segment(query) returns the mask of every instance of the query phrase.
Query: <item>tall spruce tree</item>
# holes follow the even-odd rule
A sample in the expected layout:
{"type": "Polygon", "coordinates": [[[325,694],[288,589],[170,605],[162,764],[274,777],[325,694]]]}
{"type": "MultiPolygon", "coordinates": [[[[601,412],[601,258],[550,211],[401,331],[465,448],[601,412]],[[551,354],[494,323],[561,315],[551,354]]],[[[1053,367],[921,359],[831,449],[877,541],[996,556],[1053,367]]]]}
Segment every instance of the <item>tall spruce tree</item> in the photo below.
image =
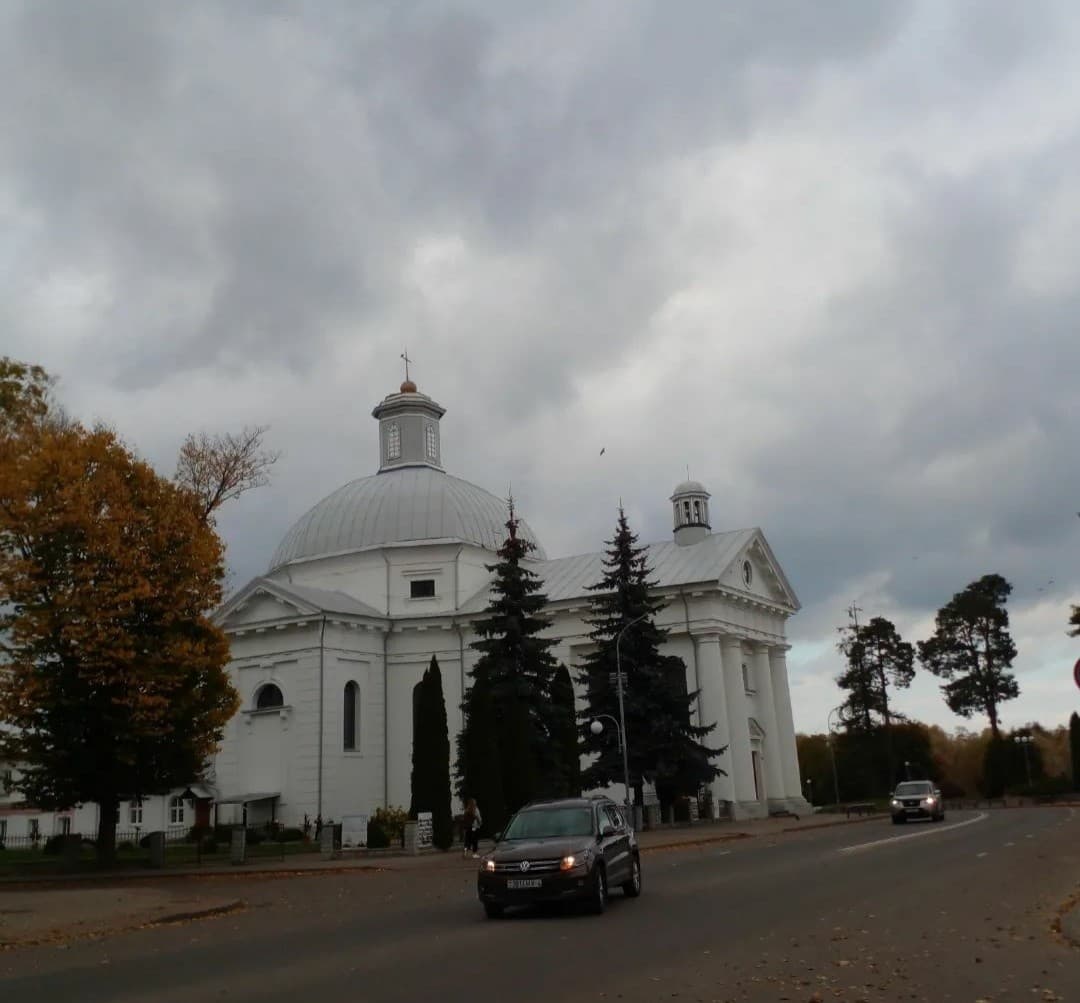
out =
{"type": "Polygon", "coordinates": [[[463,770],[461,789],[472,791],[485,818],[490,818],[491,806],[480,801],[478,786],[469,772],[474,762],[470,755],[474,726],[470,713],[470,692],[480,678],[489,691],[494,715],[494,736],[504,811],[513,812],[531,799],[559,792],[561,771],[552,740],[557,714],[550,695],[557,664],[550,651],[558,640],[539,636],[551,623],[542,613],[547,603],[539,577],[522,564],[535,545],[518,535],[518,521],[510,500],[506,540],[498,552],[499,562],[486,568],[494,574],[486,617],[473,626],[479,637],[471,645],[482,654],[470,674],[473,682],[465,696],[465,725],[459,738],[459,770],[463,770]]]}
{"type": "Polygon", "coordinates": [[[713,728],[692,725],[691,712],[698,692],[687,692],[685,663],[680,658],[659,653],[668,632],[656,626],[654,618],[665,604],[651,597],[647,548],[636,546],[637,536],[631,532],[624,511],[620,506],[615,534],[608,543],[602,579],[592,586],[590,636],[596,647],[584,660],[579,678],[586,690],[586,706],[580,716],[583,751],[599,755],[582,773],[581,783],[586,789],[623,782],[623,764],[611,726],[594,736],[589,723],[601,713],[619,719],[616,678],[617,662],[621,662],[630,781],[636,803],[641,804],[643,779],[654,779],[662,801],[679,794],[693,794],[723,771],[711,762],[726,749],[710,749],[701,742],[713,728]]]}
{"type": "Polygon", "coordinates": [[[999,707],[1002,702],[1016,698],[1019,694],[1018,684],[1010,669],[1017,652],[1009,631],[1009,618],[1005,603],[1013,588],[1001,575],[989,574],[967,586],[937,612],[935,633],[927,640],[918,642],[918,658],[925,668],[947,681],[941,688],[950,709],[966,718],[978,712],[987,714],[995,742],[1000,738],[999,707]]]}
{"type": "Polygon", "coordinates": [[[480,807],[483,821],[481,831],[488,834],[500,831],[505,825],[508,817],[502,783],[502,769],[497,734],[496,711],[486,672],[474,669],[472,673],[473,682],[467,691],[462,707],[465,725],[457,737],[457,794],[463,802],[473,797],[480,807]]]}
{"type": "Polygon", "coordinates": [[[581,792],[580,750],[573,684],[568,670],[565,665],[560,665],[553,682],[551,698],[553,707],[556,711],[552,740],[560,770],[559,775],[560,786],[556,793],[563,796],[578,796],[581,792]]]}
{"type": "Polygon", "coordinates": [[[1080,714],[1073,712],[1070,717],[1069,727],[1071,773],[1073,791],[1080,791],[1080,714]]]}
{"type": "Polygon", "coordinates": [[[433,844],[442,849],[448,849],[453,839],[450,800],[450,753],[447,718],[440,668],[435,655],[418,686],[413,741],[412,788],[410,814],[414,819],[420,811],[432,811],[433,844]]]}

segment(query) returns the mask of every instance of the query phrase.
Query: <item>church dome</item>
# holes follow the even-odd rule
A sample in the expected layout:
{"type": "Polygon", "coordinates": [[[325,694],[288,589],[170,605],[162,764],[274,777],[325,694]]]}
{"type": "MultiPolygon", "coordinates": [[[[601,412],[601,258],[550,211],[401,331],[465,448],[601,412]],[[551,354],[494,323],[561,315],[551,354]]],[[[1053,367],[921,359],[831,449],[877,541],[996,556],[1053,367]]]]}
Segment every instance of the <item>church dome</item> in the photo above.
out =
{"type": "MultiPolygon", "coordinates": [[[[506,539],[508,512],[505,502],[479,487],[433,467],[421,465],[394,468],[350,482],[323,499],[298,520],[286,534],[271,560],[270,570],[295,561],[346,553],[396,543],[453,540],[496,551],[506,539]]],[[[518,535],[537,546],[532,556],[539,559],[547,558],[533,532],[523,520],[519,520],[518,535]]]]}
{"type": "Polygon", "coordinates": [[[708,493],[703,485],[697,481],[688,480],[679,484],[674,490],[672,498],[686,494],[697,494],[708,495],[708,493]]]}

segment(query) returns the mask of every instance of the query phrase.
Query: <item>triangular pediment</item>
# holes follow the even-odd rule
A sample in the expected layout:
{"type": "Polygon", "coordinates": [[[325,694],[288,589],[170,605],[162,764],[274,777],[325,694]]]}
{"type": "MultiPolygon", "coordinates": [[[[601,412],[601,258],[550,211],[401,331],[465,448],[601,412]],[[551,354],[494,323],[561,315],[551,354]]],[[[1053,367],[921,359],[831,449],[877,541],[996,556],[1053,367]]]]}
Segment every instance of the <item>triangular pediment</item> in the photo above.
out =
{"type": "Polygon", "coordinates": [[[761,530],[756,528],[720,576],[720,583],[727,588],[786,607],[794,611],[802,606],[761,530]]]}
{"type": "Polygon", "coordinates": [[[220,626],[230,629],[294,620],[316,615],[320,612],[317,607],[290,593],[280,586],[266,579],[255,579],[241,590],[216,612],[214,619],[220,626]]]}

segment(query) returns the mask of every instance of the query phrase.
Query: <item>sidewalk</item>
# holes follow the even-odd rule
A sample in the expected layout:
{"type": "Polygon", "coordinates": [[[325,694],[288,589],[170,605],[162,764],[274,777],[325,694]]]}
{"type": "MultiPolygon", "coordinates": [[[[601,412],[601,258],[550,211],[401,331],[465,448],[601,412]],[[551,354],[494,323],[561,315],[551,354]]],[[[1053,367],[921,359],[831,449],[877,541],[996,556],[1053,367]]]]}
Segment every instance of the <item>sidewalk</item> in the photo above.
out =
{"type": "MultiPolygon", "coordinates": [[[[341,858],[326,860],[316,853],[286,859],[258,860],[242,865],[94,873],[0,882],[0,949],[112,933],[147,925],[203,917],[242,908],[244,903],[229,893],[215,877],[286,877],[362,871],[405,871],[417,869],[458,869],[476,866],[455,848],[447,852],[429,851],[414,855],[346,851],[341,858]],[[207,878],[206,882],[175,881],[171,878],[207,878]]],[[[692,847],[728,841],[767,837],[824,827],[882,820],[880,815],[849,819],[818,815],[799,818],[776,818],[739,822],[702,822],[641,832],[638,841],[644,853],[692,847]]]]}

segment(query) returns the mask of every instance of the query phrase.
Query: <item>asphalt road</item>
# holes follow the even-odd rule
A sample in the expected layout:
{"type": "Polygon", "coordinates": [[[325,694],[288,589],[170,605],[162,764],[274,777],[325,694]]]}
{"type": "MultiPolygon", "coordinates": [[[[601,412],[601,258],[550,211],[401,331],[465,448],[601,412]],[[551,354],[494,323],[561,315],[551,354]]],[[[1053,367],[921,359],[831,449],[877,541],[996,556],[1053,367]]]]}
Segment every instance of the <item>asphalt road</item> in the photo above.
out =
{"type": "Polygon", "coordinates": [[[530,912],[488,922],[475,899],[473,862],[450,859],[411,871],[364,872],[271,880],[223,878],[251,907],[233,916],[130,933],[99,941],[0,953],[0,985],[4,999],[34,1001],[253,1001],[340,1000],[385,1003],[392,1001],[630,1001],[925,1000],[1080,1000],[1080,953],[1052,933],[1055,912],[1080,886],[1080,813],[1073,809],[1034,808],[951,814],[945,823],[895,827],[879,822],[647,854],[644,858],[645,893],[637,901],[614,896],[605,916],[530,912]]]}

